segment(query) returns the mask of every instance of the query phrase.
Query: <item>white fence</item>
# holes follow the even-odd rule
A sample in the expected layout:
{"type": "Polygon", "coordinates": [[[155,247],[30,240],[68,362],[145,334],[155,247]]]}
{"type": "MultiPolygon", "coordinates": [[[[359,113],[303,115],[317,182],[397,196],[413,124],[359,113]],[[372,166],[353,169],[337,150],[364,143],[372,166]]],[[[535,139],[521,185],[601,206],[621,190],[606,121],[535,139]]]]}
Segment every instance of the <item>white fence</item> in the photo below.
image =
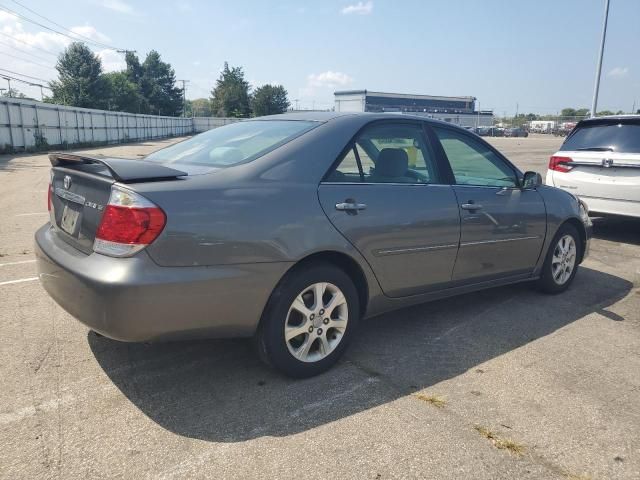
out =
{"type": "Polygon", "coordinates": [[[32,150],[79,145],[118,143],[175,136],[187,135],[212,129],[238,120],[234,118],[213,118],[203,117],[191,118],[145,115],[63,106],[16,98],[1,97],[0,102],[0,151],[32,150]]]}
{"type": "Polygon", "coordinates": [[[203,132],[208,130],[241,120],[237,118],[225,117],[193,117],[193,131],[197,133],[203,132]]]}

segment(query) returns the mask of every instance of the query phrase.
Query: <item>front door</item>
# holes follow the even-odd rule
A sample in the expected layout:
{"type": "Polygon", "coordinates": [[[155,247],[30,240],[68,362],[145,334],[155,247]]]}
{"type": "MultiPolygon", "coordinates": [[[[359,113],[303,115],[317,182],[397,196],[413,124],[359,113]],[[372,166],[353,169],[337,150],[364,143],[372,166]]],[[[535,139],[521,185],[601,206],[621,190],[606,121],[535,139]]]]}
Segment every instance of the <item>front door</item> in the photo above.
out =
{"type": "Polygon", "coordinates": [[[454,189],[460,210],[461,220],[461,232],[460,247],[453,274],[453,281],[463,283],[472,283],[532,272],[540,255],[546,232],[546,209],[541,195],[534,189],[520,189],[516,170],[483,141],[468,133],[445,127],[436,127],[435,130],[451,168],[455,182],[454,189]]]}
{"type": "Polygon", "coordinates": [[[373,124],[362,131],[350,146],[335,168],[319,186],[319,198],[325,212],[332,223],[360,252],[371,266],[385,294],[392,297],[397,297],[421,293],[442,287],[450,282],[457,252],[460,232],[458,207],[453,187],[442,184],[432,147],[427,143],[420,123],[387,122],[373,124]]]}

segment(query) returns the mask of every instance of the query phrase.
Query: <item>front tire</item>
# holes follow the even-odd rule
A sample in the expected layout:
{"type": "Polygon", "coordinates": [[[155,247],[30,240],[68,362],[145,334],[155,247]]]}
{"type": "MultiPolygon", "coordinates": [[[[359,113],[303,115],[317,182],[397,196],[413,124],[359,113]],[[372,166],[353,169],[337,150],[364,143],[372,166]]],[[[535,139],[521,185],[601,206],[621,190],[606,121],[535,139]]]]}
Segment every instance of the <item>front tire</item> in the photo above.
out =
{"type": "Polygon", "coordinates": [[[317,375],[331,368],[343,354],[358,324],[360,309],[357,291],[350,277],[342,270],[332,265],[324,264],[309,264],[296,267],[287,274],[273,292],[262,318],[256,337],[260,357],[267,363],[290,377],[301,378],[317,375]]]}
{"type": "Polygon", "coordinates": [[[561,293],[567,289],[573,281],[577,272],[579,255],[582,247],[580,241],[580,237],[576,228],[568,223],[560,227],[553,240],[550,245],[537,285],[540,290],[546,293],[553,294],[561,293]]]}

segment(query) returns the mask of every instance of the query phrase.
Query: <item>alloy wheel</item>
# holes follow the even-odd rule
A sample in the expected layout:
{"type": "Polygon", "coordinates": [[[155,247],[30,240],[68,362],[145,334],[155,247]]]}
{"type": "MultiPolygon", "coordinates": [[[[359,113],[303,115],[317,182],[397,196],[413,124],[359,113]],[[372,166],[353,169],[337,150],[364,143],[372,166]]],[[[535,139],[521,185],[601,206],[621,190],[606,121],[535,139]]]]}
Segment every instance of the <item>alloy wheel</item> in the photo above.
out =
{"type": "Polygon", "coordinates": [[[564,235],[559,240],[554,249],[551,262],[552,276],[555,283],[559,285],[564,285],[570,278],[575,267],[577,251],[575,240],[572,235],[564,235]]]}
{"type": "Polygon", "coordinates": [[[325,358],[338,346],[347,328],[349,310],[346,298],[342,291],[334,284],[320,282],[310,285],[297,295],[290,306],[285,324],[284,331],[285,340],[289,351],[295,358],[303,362],[316,362],[325,358]]]}

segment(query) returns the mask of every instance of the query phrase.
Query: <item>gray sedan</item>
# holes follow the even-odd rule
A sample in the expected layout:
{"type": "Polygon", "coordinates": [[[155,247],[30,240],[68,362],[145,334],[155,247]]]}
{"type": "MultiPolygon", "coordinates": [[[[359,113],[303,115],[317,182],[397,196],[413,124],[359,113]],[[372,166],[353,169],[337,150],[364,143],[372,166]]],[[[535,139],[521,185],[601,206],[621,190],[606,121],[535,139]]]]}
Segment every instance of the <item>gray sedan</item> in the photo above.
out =
{"type": "Polygon", "coordinates": [[[212,130],[158,151],[141,161],[53,153],[49,199],[50,221],[36,232],[36,253],[41,282],[47,291],[61,306],[95,332],[120,341],[151,341],[214,337],[254,337],[261,358],[290,376],[299,377],[315,375],[331,367],[342,355],[362,318],[422,302],[515,282],[532,281],[544,292],[559,293],[568,288],[588,250],[589,222],[586,207],[568,192],[542,185],[539,173],[522,173],[488,143],[464,129],[420,117],[390,114],[296,113],[247,120],[212,130]]]}

